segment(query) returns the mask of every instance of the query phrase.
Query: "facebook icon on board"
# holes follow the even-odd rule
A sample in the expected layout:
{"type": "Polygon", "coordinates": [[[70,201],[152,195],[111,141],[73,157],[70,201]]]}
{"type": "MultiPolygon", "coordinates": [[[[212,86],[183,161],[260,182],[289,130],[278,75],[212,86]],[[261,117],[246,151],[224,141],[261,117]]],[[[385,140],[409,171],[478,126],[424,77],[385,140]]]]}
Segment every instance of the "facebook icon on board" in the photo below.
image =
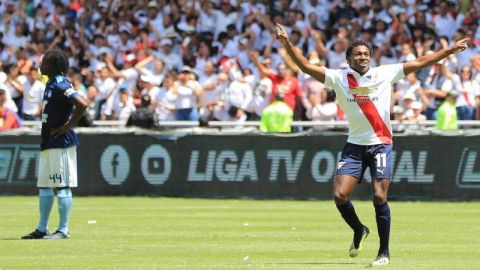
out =
{"type": "Polygon", "coordinates": [[[112,185],[121,185],[127,178],[129,174],[130,170],[130,159],[128,154],[122,146],[118,145],[109,145],[104,151],[101,157],[100,164],[101,171],[102,175],[107,182],[112,185]]]}

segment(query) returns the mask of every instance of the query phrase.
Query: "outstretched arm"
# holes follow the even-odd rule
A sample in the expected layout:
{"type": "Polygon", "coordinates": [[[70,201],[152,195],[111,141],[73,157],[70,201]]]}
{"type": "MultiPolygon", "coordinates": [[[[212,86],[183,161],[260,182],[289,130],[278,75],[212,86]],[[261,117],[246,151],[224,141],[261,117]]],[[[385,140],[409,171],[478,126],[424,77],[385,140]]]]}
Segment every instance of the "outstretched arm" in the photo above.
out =
{"type": "Polygon", "coordinates": [[[452,47],[443,49],[432,54],[426,55],[420,57],[415,60],[404,63],[403,67],[405,75],[414,72],[418,71],[418,70],[429,66],[436,63],[452,54],[463,51],[468,47],[468,43],[470,40],[470,38],[466,38],[460,40],[455,43],[452,47]]]}
{"type": "Polygon", "coordinates": [[[279,41],[286,50],[290,57],[301,70],[305,73],[310,75],[323,84],[325,81],[325,74],[326,68],[319,66],[310,64],[308,60],[294,47],[289,40],[288,35],[282,25],[277,24],[276,29],[276,35],[279,41]]]}

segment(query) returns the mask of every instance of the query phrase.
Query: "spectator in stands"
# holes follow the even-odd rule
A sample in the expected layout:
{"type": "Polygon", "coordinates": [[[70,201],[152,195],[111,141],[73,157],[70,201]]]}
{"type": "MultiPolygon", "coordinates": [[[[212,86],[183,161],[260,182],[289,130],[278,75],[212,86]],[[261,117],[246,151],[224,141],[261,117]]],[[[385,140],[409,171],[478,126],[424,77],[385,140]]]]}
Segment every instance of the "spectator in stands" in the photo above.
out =
{"type": "Polygon", "coordinates": [[[417,80],[416,73],[410,73],[403,79],[399,81],[396,85],[395,90],[396,90],[393,94],[393,98],[399,105],[403,105],[403,101],[407,95],[413,96],[413,101],[417,101],[417,100],[423,104],[428,104],[428,98],[424,93],[423,89],[420,85],[420,82],[417,80]]]}
{"type": "Polygon", "coordinates": [[[452,90],[448,92],[444,102],[442,104],[438,109],[437,115],[437,119],[436,128],[439,130],[458,130],[457,117],[457,111],[455,105],[458,94],[456,90],[452,90]]]}
{"type": "Polygon", "coordinates": [[[411,103],[411,107],[413,111],[413,115],[412,116],[409,120],[413,120],[415,121],[422,122],[426,120],[426,116],[422,114],[423,110],[424,107],[422,103],[418,101],[411,103]]]}
{"type": "Polygon", "coordinates": [[[6,104],[7,99],[6,94],[6,90],[0,88],[0,131],[18,128],[21,127],[21,122],[19,117],[17,113],[9,109],[5,106],[6,104]]]}
{"type": "Polygon", "coordinates": [[[182,58],[177,54],[173,51],[173,44],[174,46],[172,39],[164,37],[161,41],[160,44],[161,48],[158,52],[157,50],[156,56],[160,59],[167,65],[169,69],[174,69],[177,71],[181,71],[184,64],[182,58]]]}
{"type": "Polygon", "coordinates": [[[126,86],[127,85],[124,85],[119,88],[117,93],[118,97],[117,96],[118,100],[112,106],[110,115],[112,120],[119,120],[123,122],[126,122],[129,118],[132,113],[136,110],[133,99],[130,95],[126,86]]]}
{"type": "Polygon", "coordinates": [[[451,79],[453,84],[453,89],[458,92],[458,97],[456,101],[457,114],[458,120],[474,120],[475,116],[475,110],[477,107],[477,102],[476,98],[480,92],[480,85],[473,77],[472,67],[466,65],[461,68],[460,72],[460,76],[451,72],[447,69],[445,70],[447,78],[451,79]]]}
{"type": "Polygon", "coordinates": [[[45,89],[45,84],[39,80],[39,73],[36,67],[32,66],[27,76],[27,80],[25,83],[26,87],[25,88],[22,109],[22,118],[25,120],[40,120],[42,102],[44,89],[45,89]]]}
{"type": "MultiPolygon", "coordinates": [[[[478,18],[477,5],[464,1],[454,1],[436,0],[437,5],[431,4],[427,5],[420,1],[396,1],[393,6],[389,1],[328,1],[304,0],[282,1],[238,1],[233,0],[199,1],[94,1],[88,2],[43,0],[30,2],[27,10],[23,1],[8,1],[0,6],[0,28],[4,34],[0,36],[0,60],[3,70],[8,72],[10,65],[20,69],[18,74],[27,75],[30,64],[37,67],[46,49],[56,47],[64,49],[68,53],[73,78],[81,76],[86,90],[97,80],[105,81],[101,85],[94,84],[99,90],[95,97],[99,106],[96,119],[100,117],[103,104],[114,92],[105,91],[108,85],[100,74],[91,73],[86,70],[96,71],[104,64],[108,65],[109,76],[116,85],[127,82],[130,95],[139,107],[141,96],[137,83],[139,75],[154,74],[158,81],[155,85],[159,86],[168,72],[173,71],[179,72],[184,65],[193,66],[199,76],[203,77],[205,62],[211,61],[215,69],[213,76],[218,76],[218,69],[223,57],[236,58],[242,69],[251,69],[255,77],[251,85],[252,89],[263,78],[255,65],[246,56],[250,50],[260,51],[259,59],[269,59],[274,69],[284,62],[303,88],[305,76],[286,58],[281,56],[281,46],[272,36],[273,23],[285,23],[292,40],[301,51],[309,56],[320,55],[320,60],[326,62],[326,68],[335,68],[346,64],[344,60],[345,40],[353,40],[361,37],[369,44],[378,47],[374,65],[402,62],[438,49],[443,39],[453,42],[465,36],[475,37],[472,45],[447,64],[450,71],[459,74],[460,67],[470,63],[472,57],[480,55],[478,18]],[[143,65],[132,66],[137,61],[143,65]]],[[[445,96],[442,86],[441,72],[433,72],[429,75],[429,68],[418,72],[417,77],[430,101],[424,113],[432,120],[436,109],[445,96]],[[425,84],[429,77],[432,81],[425,84]]],[[[17,100],[19,115],[28,118],[31,113],[21,109],[21,85],[12,86],[10,81],[6,87],[7,95],[17,100]]],[[[300,113],[301,102],[295,102],[296,119],[305,119],[305,109],[300,113]]],[[[264,104],[255,108],[248,107],[247,111],[260,115],[264,104]]],[[[292,106],[291,94],[285,93],[285,102],[292,106]]],[[[27,83],[23,87],[25,99],[31,85],[27,83]]],[[[278,82],[273,81],[273,92],[278,88],[278,82]]],[[[342,113],[339,109],[337,118],[342,119],[342,113]]],[[[260,94],[256,102],[264,100],[260,94]]],[[[445,83],[444,90],[452,86],[445,83]]],[[[121,102],[116,97],[114,103],[121,102]]],[[[0,84],[4,83],[0,75],[0,84]]],[[[109,88],[115,90],[117,85],[109,88]]]]}
{"type": "Polygon", "coordinates": [[[142,96],[141,103],[141,108],[133,112],[129,117],[126,123],[126,126],[135,126],[150,129],[157,128],[159,123],[158,118],[155,112],[151,108],[151,97],[147,94],[142,96]]]}
{"type": "Polygon", "coordinates": [[[264,132],[275,133],[287,133],[291,132],[293,119],[293,111],[284,101],[283,92],[280,91],[275,94],[275,101],[269,105],[264,109],[261,117],[260,130],[264,132]]]}
{"type": "Polygon", "coordinates": [[[5,82],[6,86],[10,89],[11,89],[10,94],[11,99],[15,102],[15,104],[18,109],[19,116],[20,114],[21,116],[23,101],[23,94],[25,90],[25,84],[27,81],[26,77],[24,75],[20,74],[20,69],[19,67],[15,65],[11,65],[8,72],[8,75],[5,82]]]}
{"type": "Polygon", "coordinates": [[[253,98],[253,90],[251,84],[248,83],[246,76],[245,70],[241,70],[236,60],[234,59],[230,59],[231,64],[227,72],[230,82],[224,91],[221,99],[222,105],[222,109],[215,112],[215,117],[220,120],[227,121],[238,121],[242,122],[247,120],[247,110],[253,98]]]}
{"type": "MultiPolygon", "coordinates": [[[[272,93],[272,97],[276,97],[276,92],[282,92],[283,97],[285,102],[291,109],[295,111],[296,106],[297,102],[301,102],[301,89],[297,78],[293,76],[292,72],[283,62],[277,66],[278,70],[278,74],[272,71],[267,69],[258,59],[258,52],[252,52],[250,55],[250,59],[254,62],[257,68],[263,76],[267,76],[271,80],[273,84],[272,93]]],[[[297,117],[301,117],[298,114],[297,117]]]]}
{"type": "Polygon", "coordinates": [[[253,120],[256,121],[260,120],[264,109],[270,104],[272,89],[272,81],[267,77],[263,77],[257,83],[254,88],[252,100],[247,110],[253,113],[249,116],[249,120],[253,120]]]}
{"type": "Polygon", "coordinates": [[[103,111],[104,109],[104,105],[110,97],[114,92],[116,85],[116,83],[111,76],[108,68],[106,64],[102,62],[99,62],[96,68],[94,85],[98,91],[97,95],[95,97],[95,103],[96,103],[94,120],[99,120],[103,114],[102,121],[107,119],[103,111]]]}
{"type": "Polygon", "coordinates": [[[204,65],[203,76],[200,76],[199,81],[202,86],[204,90],[204,101],[203,105],[200,109],[200,117],[205,121],[214,120],[214,112],[221,110],[221,97],[227,87],[228,87],[229,83],[228,75],[224,73],[217,74],[215,68],[214,62],[207,60],[204,65]]]}
{"type": "MultiPolygon", "coordinates": [[[[202,80],[205,75],[206,70],[212,68],[210,67],[206,67],[208,61],[210,63],[207,65],[213,65],[213,68],[215,68],[215,64],[218,60],[212,55],[213,53],[213,49],[211,45],[205,40],[201,40],[199,43],[198,47],[198,51],[196,55],[195,62],[194,70],[196,70],[197,71],[199,76],[199,80],[202,80]]],[[[207,75],[211,77],[212,74],[207,75]]],[[[212,73],[215,71],[213,69],[212,73]]]]}
{"type": "Polygon", "coordinates": [[[177,97],[174,92],[172,87],[174,83],[176,74],[172,72],[166,75],[159,90],[154,102],[153,101],[153,106],[158,116],[160,122],[163,121],[172,121],[176,119],[175,106],[175,102],[177,97]]]}
{"type": "Polygon", "coordinates": [[[122,55],[122,59],[124,63],[120,70],[115,66],[112,55],[106,54],[104,59],[108,68],[109,74],[110,77],[117,80],[117,85],[122,83],[126,84],[126,88],[129,92],[129,95],[133,95],[133,91],[135,88],[137,80],[139,76],[139,72],[135,67],[136,62],[137,64],[137,59],[135,54],[131,52],[122,55]]]}
{"type": "Polygon", "coordinates": [[[445,75],[445,70],[446,70],[443,66],[445,62],[441,62],[433,65],[424,84],[425,84],[424,92],[428,100],[427,106],[424,113],[428,120],[437,120],[437,111],[438,107],[442,104],[445,98],[448,91],[452,90],[452,82],[445,75]]]}
{"type": "Polygon", "coordinates": [[[154,85],[159,86],[161,85],[166,75],[169,71],[169,70],[165,65],[162,60],[161,60],[157,58],[153,55],[149,55],[140,61],[136,64],[135,65],[135,69],[140,73],[140,77],[142,75],[151,75],[154,79],[155,77],[154,85]]]}
{"type": "MultiPolygon", "coordinates": [[[[317,121],[335,121],[337,114],[337,105],[335,101],[335,93],[331,90],[324,89],[320,93],[320,95],[310,94],[309,99],[309,104],[306,111],[306,115],[307,119],[317,121]]],[[[315,127],[315,129],[320,130],[325,129],[325,127],[318,126],[320,127],[315,127]]]]}
{"type": "Polygon", "coordinates": [[[145,74],[140,76],[139,85],[141,90],[141,94],[143,95],[147,94],[151,97],[152,103],[155,103],[160,89],[157,85],[159,79],[152,74],[148,75],[145,74]]]}
{"type": "Polygon", "coordinates": [[[348,66],[348,64],[345,59],[345,53],[347,49],[348,45],[348,41],[344,38],[340,38],[336,40],[332,47],[333,48],[328,48],[324,45],[322,40],[319,38],[317,41],[317,50],[319,51],[319,55],[327,58],[329,68],[344,68],[348,66]]]}
{"type": "Polygon", "coordinates": [[[181,120],[198,121],[199,117],[197,108],[200,107],[203,102],[203,90],[200,84],[197,80],[195,75],[190,67],[184,66],[176,81],[174,83],[172,87],[173,88],[173,92],[176,96],[175,104],[176,114],[176,120],[181,120]]]}
{"type": "Polygon", "coordinates": [[[418,102],[416,97],[414,94],[414,93],[409,92],[404,95],[403,98],[400,103],[402,105],[404,113],[403,112],[404,119],[408,119],[409,120],[413,118],[414,116],[414,111],[412,107],[412,105],[414,102],[418,102]]]}

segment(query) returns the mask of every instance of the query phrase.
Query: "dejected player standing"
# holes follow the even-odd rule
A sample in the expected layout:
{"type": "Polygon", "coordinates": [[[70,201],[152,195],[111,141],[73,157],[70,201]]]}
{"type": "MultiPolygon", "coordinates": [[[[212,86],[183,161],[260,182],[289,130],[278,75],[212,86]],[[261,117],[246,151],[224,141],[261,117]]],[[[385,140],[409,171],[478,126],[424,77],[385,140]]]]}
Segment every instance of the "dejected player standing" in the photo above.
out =
{"type": "Polygon", "coordinates": [[[69,238],[68,224],[72,200],[71,188],[77,187],[77,174],[76,147],[79,143],[77,136],[72,128],[82,116],[87,106],[85,101],[73,88],[66,76],[69,66],[68,58],[64,52],[56,49],[46,51],[43,56],[40,69],[42,73],[49,77],[44,91],[42,109],[41,150],[39,166],[39,175],[37,183],[39,190],[39,205],[40,219],[37,228],[32,232],[22,237],[22,239],[64,239],[69,238]],[[49,234],[47,230],[49,216],[53,205],[54,197],[54,190],[57,190],[59,219],[59,225],[55,233],[49,234]]]}
{"type": "Polygon", "coordinates": [[[464,50],[467,46],[468,38],[460,40],[450,47],[405,63],[370,67],[370,62],[372,51],[368,44],[362,41],[355,41],[346,52],[346,57],[350,67],[342,70],[334,70],[312,64],[295,49],[288,39],[288,34],[282,26],[277,24],[276,34],[278,39],[301,70],[327,86],[334,89],[338,102],[348,117],[349,132],[347,141],[338,164],[334,185],[334,197],[335,203],[341,215],[354,232],[354,238],[349,250],[350,257],[357,257],[362,248],[362,243],[369,233],[369,229],[361,223],[349,198],[356,184],[360,182],[366,169],[369,168],[372,178],[371,184],[380,244],[376,259],[372,262],[371,266],[381,266],[389,264],[390,260],[389,244],[390,226],[390,211],[387,201],[387,193],[392,171],[392,131],[390,121],[390,109],[392,85],[408,74],[431,65],[452,54],[464,50]]]}

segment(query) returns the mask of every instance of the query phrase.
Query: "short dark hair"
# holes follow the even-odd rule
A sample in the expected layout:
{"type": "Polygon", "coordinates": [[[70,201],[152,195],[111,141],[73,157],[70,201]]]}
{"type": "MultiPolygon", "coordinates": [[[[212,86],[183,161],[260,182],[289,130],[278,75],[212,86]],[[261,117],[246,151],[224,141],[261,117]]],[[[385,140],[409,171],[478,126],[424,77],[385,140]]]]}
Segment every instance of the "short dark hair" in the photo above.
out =
{"type": "Polygon", "coordinates": [[[67,74],[69,67],[69,62],[66,53],[59,49],[52,49],[46,51],[43,56],[42,61],[41,70],[43,74],[50,77],[58,75],[63,75],[67,74]]]}
{"type": "Polygon", "coordinates": [[[351,56],[353,49],[359,46],[365,46],[369,49],[370,55],[371,56],[373,56],[373,50],[371,46],[366,42],[362,40],[357,40],[352,43],[351,43],[346,52],[346,57],[347,59],[351,56]]]}

